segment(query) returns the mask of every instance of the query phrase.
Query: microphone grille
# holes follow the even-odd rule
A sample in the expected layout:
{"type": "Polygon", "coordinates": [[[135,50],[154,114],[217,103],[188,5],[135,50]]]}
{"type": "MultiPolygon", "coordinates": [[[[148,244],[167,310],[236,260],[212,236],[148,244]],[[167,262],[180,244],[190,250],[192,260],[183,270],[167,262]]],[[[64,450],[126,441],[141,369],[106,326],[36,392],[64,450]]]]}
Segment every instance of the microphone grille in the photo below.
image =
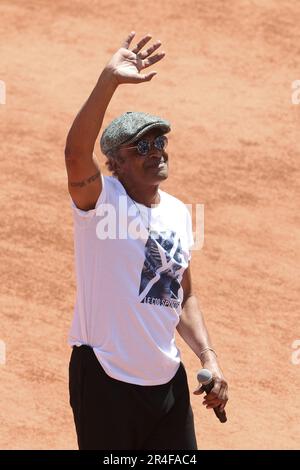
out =
{"type": "Polygon", "coordinates": [[[207,369],[202,369],[198,372],[197,377],[197,378],[200,383],[205,385],[205,384],[209,383],[212,379],[212,372],[207,369]]]}

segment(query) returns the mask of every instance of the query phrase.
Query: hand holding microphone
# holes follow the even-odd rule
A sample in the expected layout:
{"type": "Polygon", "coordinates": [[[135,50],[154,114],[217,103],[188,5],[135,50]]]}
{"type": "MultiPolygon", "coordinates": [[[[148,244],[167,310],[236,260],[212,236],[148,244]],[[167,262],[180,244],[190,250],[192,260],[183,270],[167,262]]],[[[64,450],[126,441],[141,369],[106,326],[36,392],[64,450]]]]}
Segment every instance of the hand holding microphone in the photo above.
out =
{"type": "MultiPolygon", "coordinates": [[[[198,394],[203,392],[204,391],[208,395],[214,387],[215,385],[214,379],[212,374],[210,370],[206,369],[202,369],[198,372],[197,377],[198,381],[201,386],[194,393],[194,394],[198,394]]],[[[224,409],[220,410],[220,405],[217,405],[217,406],[213,408],[215,414],[218,418],[221,423],[225,423],[227,420],[226,413],[224,409]]],[[[226,391],[225,388],[222,391],[222,396],[226,396],[226,403],[227,401],[227,383],[226,386],[226,391]]]]}

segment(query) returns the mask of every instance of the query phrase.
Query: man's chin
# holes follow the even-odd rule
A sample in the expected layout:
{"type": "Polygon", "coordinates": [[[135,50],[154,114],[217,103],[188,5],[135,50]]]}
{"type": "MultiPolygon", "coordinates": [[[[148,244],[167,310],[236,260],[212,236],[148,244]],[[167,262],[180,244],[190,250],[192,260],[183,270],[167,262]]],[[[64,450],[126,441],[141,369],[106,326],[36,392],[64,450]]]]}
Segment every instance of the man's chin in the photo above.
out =
{"type": "Polygon", "coordinates": [[[168,172],[162,171],[164,172],[159,173],[152,178],[153,182],[157,184],[167,179],[168,177],[168,172]]]}
{"type": "Polygon", "coordinates": [[[158,184],[168,178],[168,168],[165,164],[162,168],[153,167],[147,168],[144,172],[144,181],[146,181],[153,184],[158,184]]]}
{"type": "Polygon", "coordinates": [[[168,174],[169,173],[165,172],[161,175],[160,176],[160,180],[162,181],[167,179],[168,178],[168,174]]]}
{"type": "Polygon", "coordinates": [[[166,166],[160,169],[158,168],[151,168],[151,170],[147,172],[148,174],[147,173],[148,178],[153,180],[157,180],[157,182],[162,181],[168,178],[168,169],[166,166]]]}

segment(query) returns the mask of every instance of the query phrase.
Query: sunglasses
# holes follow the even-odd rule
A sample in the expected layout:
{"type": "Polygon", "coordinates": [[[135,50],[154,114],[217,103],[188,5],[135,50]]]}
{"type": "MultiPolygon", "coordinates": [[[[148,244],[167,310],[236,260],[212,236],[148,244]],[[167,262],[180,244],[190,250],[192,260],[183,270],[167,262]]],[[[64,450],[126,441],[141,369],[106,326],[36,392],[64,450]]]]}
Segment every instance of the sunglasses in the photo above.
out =
{"type": "Polygon", "coordinates": [[[144,139],[138,141],[136,145],[131,147],[122,147],[125,149],[131,149],[136,148],[138,153],[143,156],[145,156],[149,153],[151,149],[153,143],[155,148],[161,151],[165,149],[168,143],[168,138],[164,135],[156,137],[153,141],[151,141],[144,139]]]}

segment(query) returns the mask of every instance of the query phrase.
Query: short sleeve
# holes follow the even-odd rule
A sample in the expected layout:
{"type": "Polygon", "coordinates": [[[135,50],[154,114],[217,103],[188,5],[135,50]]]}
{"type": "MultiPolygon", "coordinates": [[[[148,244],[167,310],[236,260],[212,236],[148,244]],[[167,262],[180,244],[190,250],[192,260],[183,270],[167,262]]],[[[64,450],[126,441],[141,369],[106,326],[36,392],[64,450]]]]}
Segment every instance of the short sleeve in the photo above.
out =
{"type": "Polygon", "coordinates": [[[105,176],[101,175],[102,185],[102,190],[96,203],[95,208],[87,211],[82,210],[78,208],[71,198],[70,204],[72,208],[73,212],[74,221],[77,226],[82,227],[88,227],[97,214],[99,205],[106,203],[116,205],[118,201],[119,193],[124,189],[120,184],[116,178],[111,176],[105,176]]]}

